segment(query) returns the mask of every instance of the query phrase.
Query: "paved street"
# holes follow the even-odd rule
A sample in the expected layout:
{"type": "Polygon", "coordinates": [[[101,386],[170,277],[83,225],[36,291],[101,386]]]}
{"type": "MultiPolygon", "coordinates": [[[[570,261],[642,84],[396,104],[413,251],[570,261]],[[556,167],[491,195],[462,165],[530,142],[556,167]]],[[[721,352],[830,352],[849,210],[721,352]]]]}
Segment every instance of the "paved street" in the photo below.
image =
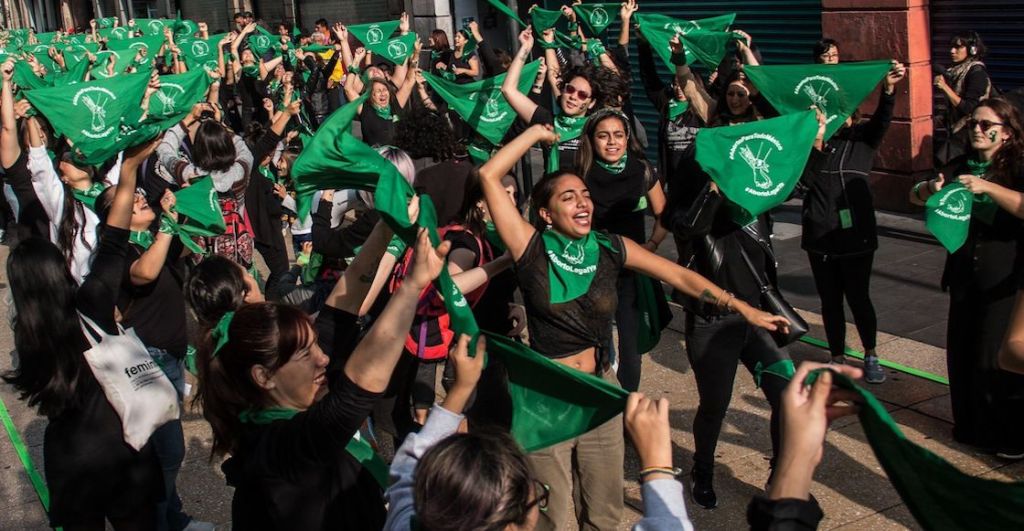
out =
{"type": "MultiPolygon", "coordinates": [[[[945,254],[935,242],[924,235],[923,223],[912,218],[880,215],[881,248],[876,256],[872,292],[880,320],[878,352],[882,357],[945,377],[944,350],[946,298],[937,287],[945,254]]],[[[826,514],[821,529],[868,529],[875,531],[918,527],[880,469],[856,419],[846,419],[835,424],[828,437],[824,459],[812,490],[826,514]]],[[[721,506],[709,512],[686,502],[697,529],[744,529],[746,502],[763,488],[768,472],[768,404],[754,387],[752,378],[741,370],[734,386],[734,398],[719,445],[716,485],[721,506]]],[[[869,388],[885,403],[908,437],[944,457],[969,474],[1002,479],[1024,480],[1024,464],[1009,465],[951,442],[948,389],[940,384],[889,370],[887,383],[869,388]]],[[[671,403],[675,463],[688,472],[692,462],[693,438],[690,430],[697,403],[694,379],[684,353],[681,332],[682,317],[676,308],[676,316],[658,348],[644,359],[642,390],[648,394],[667,397],[671,403]]],[[[184,420],[188,454],[178,484],[187,510],[198,518],[215,522],[223,529],[229,529],[230,493],[217,466],[208,463],[210,430],[197,414],[189,411],[184,420]]],[[[824,339],[817,311],[819,304],[805,256],[799,247],[798,205],[785,205],[777,211],[776,242],[780,263],[780,283],[789,300],[803,311],[813,326],[811,336],[824,339]]],[[[45,529],[45,514],[7,436],[0,439],[0,529],[45,529]]],[[[0,394],[28,448],[35,466],[42,467],[42,435],[45,422],[28,410],[7,385],[0,385],[0,394]]],[[[627,501],[632,508],[640,508],[636,456],[627,451],[627,501]]],[[[791,349],[794,358],[825,361],[828,355],[822,350],[800,343],[791,349]]],[[[0,326],[0,353],[12,349],[11,331],[0,326]]],[[[861,349],[852,324],[847,341],[853,349],[861,349]]],[[[640,514],[634,509],[620,527],[627,530],[640,514]]],[[[10,358],[5,353],[0,361],[0,370],[10,368],[10,358]]],[[[0,267],[0,287],[6,292],[6,277],[0,267]]],[[[6,262],[7,248],[0,248],[0,261],[6,262]]]]}

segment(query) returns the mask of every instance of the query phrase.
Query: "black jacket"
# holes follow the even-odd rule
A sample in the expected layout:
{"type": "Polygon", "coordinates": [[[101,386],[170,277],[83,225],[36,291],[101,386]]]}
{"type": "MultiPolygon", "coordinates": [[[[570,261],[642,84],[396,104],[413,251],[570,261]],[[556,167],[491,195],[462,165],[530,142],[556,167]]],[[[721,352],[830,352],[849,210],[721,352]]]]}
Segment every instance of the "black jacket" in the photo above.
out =
{"type": "Polygon", "coordinates": [[[874,251],[878,245],[873,199],[868,182],[876,153],[892,119],[894,96],[886,95],[883,91],[876,111],[869,121],[842,129],[826,143],[822,151],[813,150],[801,180],[808,190],[803,203],[803,229],[802,248],[811,253],[833,256],[856,255],[874,251]],[[840,213],[848,209],[852,225],[843,229],[840,213]]]}

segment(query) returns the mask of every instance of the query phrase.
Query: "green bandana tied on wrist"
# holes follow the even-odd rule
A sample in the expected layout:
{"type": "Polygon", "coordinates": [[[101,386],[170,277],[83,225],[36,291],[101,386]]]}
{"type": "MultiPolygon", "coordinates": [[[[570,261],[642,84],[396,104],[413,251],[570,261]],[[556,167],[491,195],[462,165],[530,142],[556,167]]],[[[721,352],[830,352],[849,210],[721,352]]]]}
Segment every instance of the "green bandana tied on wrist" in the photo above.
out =
{"type": "MultiPolygon", "coordinates": [[[[382,489],[386,489],[390,486],[389,467],[365,440],[355,436],[346,444],[346,451],[368,471],[378,483],[382,489]]],[[[257,411],[247,410],[242,412],[239,416],[240,421],[247,424],[266,425],[279,420],[290,420],[298,414],[298,410],[283,408],[271,408],[257,411]]]]}
{"type": "Polygon", "coordinates": [[[612,174],[617,175],[623,172],[628,162],[628,153],[622,156],[617,162],[611,163],[607,163],[597,158],[594,159],[595,164],[612,174]]]}
{"type": "Polygon", "coordinates": [[[572,301],[587,292],[595,276],[600,256],[600,245],[615,252],[608,237],[602,233],[593,230],[584,238],[574,239],[565,236],[553,229],[549,229],[542,233],[542,239],[549,261],[548,267],[550,291],[550,302],[556,304],[572,301]]]}
{"type": "Polygon", "coordinates": [[[129,242],[138,246],[147,251],[155,241],[154,235],[148,231],[130,231],[129,242]]]}
{"type": "Polygon", "coordinates": [[[102,194],[106,187],[101,183],[93,182],[87,190],[72,189],[73,197],[91,210],[95,212],[95,203],[98,196],[102,194]]]}
{"type": "Polygon", "coordinates": [[[675,121],[680,116],[688,110],[690,106],[690,102],[686,100],[682,101],[679,101],[674,98],[670,100],[667,109],[667,117],[669,121],[675,121]]]}

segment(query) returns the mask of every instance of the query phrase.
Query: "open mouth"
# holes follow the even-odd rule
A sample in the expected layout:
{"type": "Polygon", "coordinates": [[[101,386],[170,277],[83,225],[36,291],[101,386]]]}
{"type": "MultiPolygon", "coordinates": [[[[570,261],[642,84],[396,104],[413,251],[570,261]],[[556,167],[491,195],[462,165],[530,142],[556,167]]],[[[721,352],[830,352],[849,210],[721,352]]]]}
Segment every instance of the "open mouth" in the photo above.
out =
{"type": "Polygon", "coordinates": [[[584,211],[577,214],[573,216],[573,220],[575,224],[581,227],[590,227],[591,223],[591,218],[589,212],[584,211]]]}
{"type": "Polygon", "coordinates": [[[324,372],[319,375],[313,380],[316,385],[321,387],[327,384],[326,376],[326,373],[324,372]]]}

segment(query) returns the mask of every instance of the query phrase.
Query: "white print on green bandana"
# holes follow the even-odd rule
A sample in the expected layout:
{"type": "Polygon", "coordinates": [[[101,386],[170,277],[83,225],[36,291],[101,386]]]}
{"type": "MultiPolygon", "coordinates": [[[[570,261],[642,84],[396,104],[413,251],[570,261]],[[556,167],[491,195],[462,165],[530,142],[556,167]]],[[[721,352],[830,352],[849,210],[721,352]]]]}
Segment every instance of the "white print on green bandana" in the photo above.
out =
{"type": "Polygon", "coordinates": [[[115,128],[106,124],[106,106],[110,103],[117,100],[117,96],[110,90],[100,87],[88,87],[78,91],[72,99],[72,104],[77,107],[81,105],[88,109],[91,114],[90,128],[81,130],[81,134],[91,139],[101,139],[110,135],[115,128]]]}
{"type": "Polygon", "coordinates": [[[164,25],[162,21],[158,20],[153,20],[148,23],[148,27],[151,33],[155,35],[159,34],[163,31],[164,25]]]}
{"type": "Polygon", "coordinates": [[[584,239],[571,240],[566,243],[561,255],[559,255],[549,250],[547,251],[550,259],[560,268],[566,271],[579,275],[593,273],[596,269],[596,264],[581,268],[575,267],[583,263],[585,258],[584,239]]]}
{"type": "Polygon", "coordinates": [[[204,56],[210,53],[208,44],[205,41],[199,40],[192,42],[191,49],[191,53],[195,56],[204,56]]]}
{"type": "Polygon", "coordinates": [[[385,36],[384,35],[382,30],[379,25],[375,24],[368,29],[367,34],[367,45],[377,44],[383,42],[385,36]]]}
{"type": "Polygon", "coordinates": [[[939,199],[939,207],[933,212],[940,216],[952,220],[961,222],[965,221],[971,216],[967,209],[967,205],[971,198],[969,198],[970,192],[964,188],[954,187],[944,192],[939,199]]]}
{"type": "Polygon", "coordinates": [[[160,90],[155,93],[158,100],[162,105],[162,110],[160,114],[164,116],[168,116],[175,113],[176,109],[176,97],[186,94],[184,88],[178,84],[165,82],[161,84],[160,90]]]}
{"type": "Polygon", "coordinates": [[[602,7],[598,6],[592,12],[590,16],[590,24],[595,27],[603,27],[609,23],[609,16],[606,10],[602,7]]]}
{"type": "Polygon", "coordinates": [[[493,123],[502,121],[508,115],[508,110],[503,111],[501,107],[500,92],[494,91],[487,93],[481,91],[473,93],[468,97],[469,101],[478,101],[480,98],[484,100],[483,112],[479,120],[486,123],[493,123]]]}
{"type": "Polygon", "coordinates": [[[449,296],[456,307],[465,307],[469,305],[467,301],[460,290],[453,283],[450,287],[449,296]]]}
{"type": "Polygon", "coordinates": [[[397,39],[390,42],[388,46],[388,51],[392,57],[401,57],[405,56],[408,52],[408,47],[405,43],[397,39]]]}
{"type": "Polygon", "coordinates": [[[122,27],[117,27],[110,30],[110,35],[118,38],[119,39],[124,39],[127,30],[122,27]]]}
{"type": "Polygon", "coordinates": [[[218,200],[218,196],[215,188],[211,187],[208,197],[209,205],[211,211],[220,210],[220,205],[218,200]]]}
{"type": "Polygon", "coordinates": [[[663,24],[663,29],[668,30],[672,30],[674,33],[679,34],[686,35],[693,31],[702,29],[696,21],[687,21],[685,26],[677,22],[674,21],[663,24]]]}
{"type": "Polygon", "coordinates": [[[203,68],[208,71],[213,71],[218,69],[219,68],[219,64],[217,60],[210,60],[203,64],[203,68]]]}
{"type": "Polygon", "coordinates": [[[744,191],[752,195],[763,197],[770,197],[779,193],[785,186],[785,182],[774,183],[770,175],[770,166],[768,160],[774,150],[783,151],[783,146],[774,136],[763,133],[756,133],[742,137],[733,144],[729,152],[729,160],[735,160],[738,151],[739,157],[751,168],[755,188],[745,187],[744,191]]]}
{"type": "Polygon", "coordinates": [[[269,37],[261,34],[256,39],[256,43],[259,48],[267,48],[271,45],[269,37]]]}
{"type": "Polygon", "coordinates": [[[818,109],[827,114],[827,119],[826,123],[831,123],[838,115],[834,113],[830,115],[828,114],[829,103],[828,96],[833,93],[838,93],[840,89],[838,85],[832,78],[821,75],[814,75],[802,79],[794,88],[794,94],[804,93],[818,109]]]}

